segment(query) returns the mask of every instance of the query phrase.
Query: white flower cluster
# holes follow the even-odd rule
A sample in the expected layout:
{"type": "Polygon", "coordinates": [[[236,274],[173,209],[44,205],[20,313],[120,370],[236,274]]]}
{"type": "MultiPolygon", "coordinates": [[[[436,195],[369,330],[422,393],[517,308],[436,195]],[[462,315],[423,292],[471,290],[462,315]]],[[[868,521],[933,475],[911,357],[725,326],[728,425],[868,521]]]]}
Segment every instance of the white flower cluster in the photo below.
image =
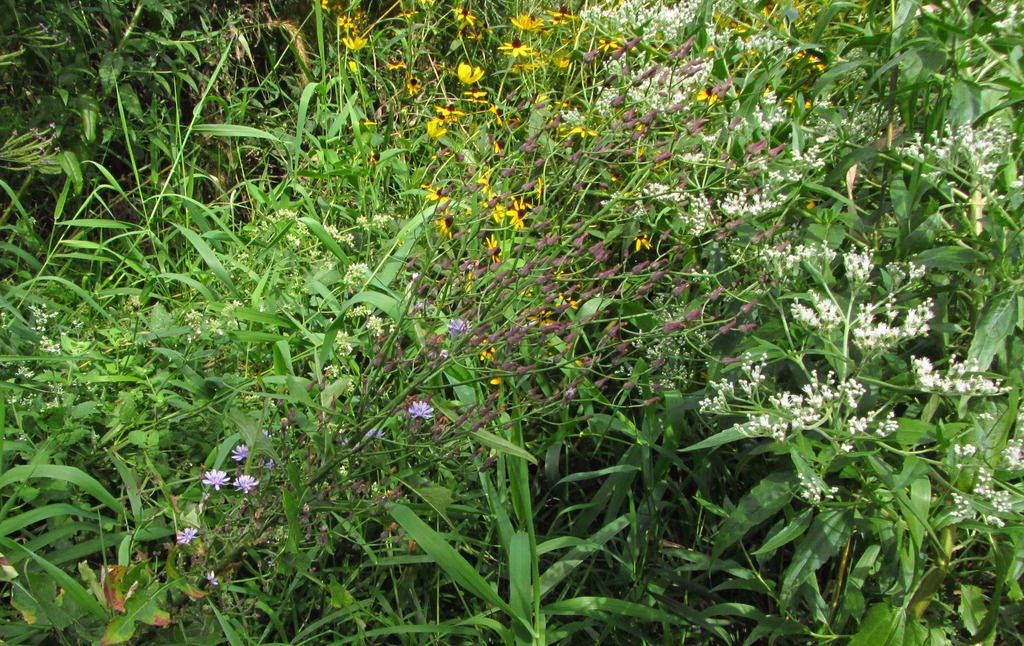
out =
{"type": "Polygon", "coordinates": [[[798,495],[806,501],[812,504],[818,504],[825,500],[832,499],[838,492],[838,487],[828,487],[824,482],[817,478],[811,478],[802,473],[798,473],[799,487],[798,495]]]}
{"type": "Polygon", "coordinates": [[[839,327],[845,320],[842,312],[832,299],[817,292],[811,292],[812,308],[800,303],[795,303],[792,308],[792,313],[795,319],[806,326],[820,332],[828,332],[839,327]]]}
{"type": "MultiPolygon", "coordinates": [[[[782,442],[792,435],[807,429],[819,427],[843,407],[855,410],[866,389],[858,382],[850,379],[838,384],[834,373],[829,373],[824,380],[816,379],[804,386],[801,393],[783,392],[770,394],[768,398],[769,411],[749,416],[747,421],[737,426],[738,430],[752,437],[771,437],[777,441],[782,442]]],[[[746,393],[754,393],[764,380],[760,368],[756,368],[756,377],[753,370],[747,373],[747,383],[741,386],[728,381],[714,382],[709,386],[712,394],[700,403],[701,412],[735,413],[729,408],[729,400],[735,398],[738,386],[746,393]]]]}
{"type": "Polygon", "coordinates": [[[898,312],[891,298],[887,298],[882,304],[870,303],[862,305],[856,318],[853,333],[854,340],[864,352],[880,352],[891,348],[904,341],[927,334],[934,304],[931,298],[926,299],[924,303],[907,310],[902,324],[896,324],[898,312]],[[875,316],[878,311],[884,312],[884,318],[880,320],[875,316]]]}
{"type": "Polygon", "coordinates": [[[977,374],[969,374],[978,372],[978,366],[972,361],[959,362],[956,356],[950,359],[949,369],[946,376],[937,373],[929,359],[925,357],[915,357],[912,361],[915,374],[920,385],[925,389],[929,391],[951,394],[990,396],[1005,392],[997,380],[985,378],[977,374]]]}
{"type": "Polygon", "coordinates": [[[1024,468],[1024,442],[1020,439],[1016,439],[1008,442],[1002,456],[1005,468],[1012,471],[1016,471],[1024,468]]]}
{"type": "Polygon", "coordinates": [[[758,54],[763,59],[774,53],[785,45],[784,41],[767,31],[763,31],[741,38],[738,43],[741,50],[758,54]]]}
{"type": "MultiPolygon", "coordinates": [[[[993,474],[990,469],[983,467],[979,469],[974,487],[973,493],[986,501],[999,514],[1008,514],[1013,511],[1011,497],[1008,491],[997,489],[994,484],[993,474]]],[[[982,514],[984,522],[995,527],[1002,527],[1006,524],[997,516],[990,514],[982,514]]]]}
{"type": "Polygon", "coordinates": [[[763,248],[760,253],[761,260],[767,263],[778,274],[792,274],[805,262],[813,264],[823,263],[817,266],[829,266],[838,254],[823,242],[815,245],[809,245],[801,244],[791,247],[787,245],[783,246],[763,248]]]}
{"type": "Polygon", "coordinates": [[[625,96],[623,102],[644,113],[654,110],[661,112],[680,104],[687,107],[693,104],[693,98],[699,90],[707,85],[712,70],[709,61],[697,60],[685,61],[679,59],[661,62],[652,61],[645,53],[641,53],[630,59],[606,60],[598,77],[608,79],[620,76],[620,87],[626,87],[624,93],[614,88],[605,89],[595,101],[595,112],[606,114],[613,112],[612,104],[621,96],[625,96]]]}
{"type": "Polygon", "coordinates": [[[846,271],[847,277],[851,283],[858,284],[863,284],[867,282],[873,269],[872,255],[868,253],[849,252],[844,255],[843,260],[846,271]]]}
{"type": "Polygon", "coordinates": [[[1014,36],[1019,35],[1020,28],[1024,22],[1024,11],[1016,0],[1010,2],[1006,1],[997,3],[993,3],[992,10],[996,12],[1006,11],[1006,15],[1001,19],[992,24],[996,29],[1007,33],[1014,36]]]}
{"type": "Polygon", "coordinates": [[[684,0],[669,4],[653,3],[648,0],[625,0],[614,6],[608,6],[612,3],[600,3],[582,10],[579,15],[582,22],[598,28],[609,34],[616,35],[630,33],[644,36],[652,46],[666,44],[681,44],[685,38],[687,30],[692,28],[703,0],[684,0]]]}
{"type": "Polygon", "coordinates": [[[752,219],[775,210],[782,205],[782,200],[777,198],[773,199],[765,197],[763,193],[758,192],[753,194],[735,193],[728,196],[719,204],[723,213],[730,219],[748,218],[752,219]]]}
{"type": "Polygon", "coordinates": [[[761,103],[756,107],[752,116],[752,125],[760,128],[763,132],[767,133],[775,127],[788,119],[787,110],[780,105],[777,96],[773,90],[769,90],[763,95],[761,103]]]}
{"type": "Polygon", "coordinates": [[[360,262],[353,263],[347,268],[343,277],[342,281],[347,290],[352,291],[357,291],[362,289],[370,276],[370,270],[366,263],[360,262]]]}
{"type": "Polygon", "coordinates": [[[711,229],[716,222],[710,208],[706,197],[702,194],[692,197],[688,196],[685,192],[678,189],[674,189],[662,183],[655,182],[646,185],[640,192],[643,197],[667,202],[678,207],[676,212],[684,230],[693,235],[700,235],[711,229]]]}
{"type": "MultiPolygon", "coordinates": [[[[919,134],[905,144],[902,150],[905,155],[922,161],[934,159],[939,166],[946,167],[963,162],[966,166],[965,170],[977,181],[984,184],[990,184],[996,176],[1008,144],[1012,139],[1004,127],[994,124],[989,124],[983,129],[976,129],[968,123],[953,129],[948,135],[940,137],[935,143],[923,143],[919,134]]],[[[936,168],[927,175],[933,179],[938,176],[936,168]]]]}
{"type": "Polygon", "coordinates": [[[869,433],[873,424],[875,434],[881,437],[885,437],[898,430],[898,423],[893,412],[890,411],[883,417],[883,412],[881,408],[868,413],[864,416],[857,416],[851,417],[847,423],[849,432],[853,436],[861,436],[869,433]],[[881,421],[875,421],[882,417],[881,421]]]}

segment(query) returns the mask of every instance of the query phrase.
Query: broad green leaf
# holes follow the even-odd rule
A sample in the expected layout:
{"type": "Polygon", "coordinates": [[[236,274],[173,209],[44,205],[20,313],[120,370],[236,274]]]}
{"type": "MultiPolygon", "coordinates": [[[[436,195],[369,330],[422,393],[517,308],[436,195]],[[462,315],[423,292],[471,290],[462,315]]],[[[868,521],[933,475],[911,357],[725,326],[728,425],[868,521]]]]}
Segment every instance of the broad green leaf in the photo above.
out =
{"type": "Polygon", "coordinates": [[[787,474],[775,473],[765,478],[745,495],[740,500],[719,528],[715,535],[715,543],[712,553],[713,557],[721,556],[722,552],[739,540],[749,531],[772,517],[792,499],[792,480],[787,474]]]}
{"type": "Polygon", "coordinates": [[[535,465],[538,463],[537,459],[524,449],[492,433],[482,430],[478,430],[470,433],[470,435],[482,444],[499,452],[504,453],[521,458],[535,465]]]}
{"type": "Polygon", "coordinates": [[[249,126],[226,124],[195,124],[192,129],[195,133],[211,136],[229,138],[253,138],[274,141],[278,141],[278,137],[265,131],[249,126]]]}
{"type": "Polygon", "coordinates": [[[750,439],[750,434],[743,429],[738,427],[731,427],[690,446],[680,449],[681,452],[689,452],[717,447],[726,444],[746,439],[750,439]]]}
{"type": "Polygon", "coordinates": [[[530,551],[530,544],[528,535],[524,532],[516,532],[511,538],[508,563],[509,571],[509,605],[522,624],[532,625],[532,615],[531,608],[533,597],[532,573],[533,567],[530,551]]]}
{"type": "Polygon", "coordinates": [[[902,646],[906,616],[904,610],[884,603],[872,606],[857,632],[849,642],[849,646],[902,646]]]}
{"type": "Polygon", "coordinates": [[[852,529],[852,513],[845,510],[828,510],[820,513],[814,520],[810,528],[797,545],[792,558],[783,576],[782,587],[782,600],[788,604],[796,593],[800,585],[810,577],[843,547],[852,529]]]}
{"type": "Polygon", "coordinates": [[[0,477],[0,490],[10,484],[38,478],[58,480],[67,482],[80,488],[116,512],[120,516],[124,514],[124,506],[102,486],[97,480],[75,467],[60,465],[19,465],[6,470],[0,477]]]}
{"type": "Polygon", "coordinates": [[[967,355],[967,360],[977,362],[978,369],[982,371],[987,370],[996,354],[1005,348],[1005,340],[1012,332],[1017,320],[1017,296],[1011,291],[1006,291],[995,295],[988,301],[976,327],[973,339],[967,355]]]}
{"type": "Polygon", "coordinates": [[[772,553],[792,541],[802,536],[811,523],[812,517],[812,510],[807,509],[803,511],[776,533],[768,538],[757,550],[752,553],[755,556],[763,556],[772,553]]]}
{"type": "Polygon", "coordinates": [[[657,622],[663,622],[673,624],[686,623],[685,619],[681,616],[652,607],[633,602],[613,598],[592,596],[582,596],[558,601],[547,605],[542,609],[546,614],[559,615],[590,615],[594,613],[605,613],[628,616],[646,621],[657,622]]]}

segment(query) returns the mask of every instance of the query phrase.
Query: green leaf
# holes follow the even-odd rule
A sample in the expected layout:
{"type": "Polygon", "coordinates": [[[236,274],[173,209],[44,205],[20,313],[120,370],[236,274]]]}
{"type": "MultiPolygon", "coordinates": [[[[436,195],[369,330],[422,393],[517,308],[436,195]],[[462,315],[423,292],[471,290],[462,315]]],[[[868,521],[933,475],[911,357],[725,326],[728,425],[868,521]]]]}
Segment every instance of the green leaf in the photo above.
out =
{"type": "Polygon", "coordinates": [[[533,597],[532,573],[533,569],[531,558],[529,538],[525,532],[516,532],[511,538],[509,553],[509,605],[522,624],[531,625],[531,604],[533,597]]]}
{"type": "Polygon", "coordinates": [[[997,352],[1005,348],[1005,340],[1012,332],[1017,320],[1017,296],[1011,291],[1004,291],[992,297],[986,305],[977,325],[973,339],[967,355],[968,361],[977,361],[978,369],[983,371],[988,369],[997,352]]]}
{"type": "Polygon", "coordinates": [[[248,126],[228,124],[212,124],[198,124],[193,127],[193,131],[199,134],[218,137],[233,138],[254,138],[275,141],[279,141],[278,137],[263,130],[248,126]]]}
{"type": "Polygon", "coordinates": [[[238,295],[238,291],[230,277],[229,273],[225,269],[215,253],[198,234],[191,230],[176,223],[172,223],[192,245],[200,255],[210,270],[234,295],[238,295]]]}
{"type": "Polygon", "coordinates": [[[802,583],[814,576],[815,572],[842,548],[852,529],[852,519],[850,511],[838,510],[828,510],[820,513],[813,522],[811,527],[798,544],[783,577],[782,588],[782,600],[787,604],[792,601],[802,583]]]}
{"type": "Polygon", "coordinates": [[[745,439],[750,439],[750,434],[743,429],[738,427],[732,427],[709,437],[697,443],[684,448],[680,449],[681,452],[689,452],[711,448],[745,439]]]}
{"type": "Polygon", "coordinates": [[[336,241],[320,222],[308,216],[298,218],[323,245],[340,261],[347,263],[348,259],[336,241]]]}
{"type": "Polygon", "coordinates": [[[470,433],[470,435],[484,445],[497,451],[524,459],[535,465],[538,463],[537,459],[524,449],[492,433],[482,430],[478,430],[470,433]]]}
{"type": "Polygon", "coordinates": [[[858,631],[849,642],[848,646],[902,646],[906,616],[903,609],[894,607],[888,604],[883,603],[874,605],[868,612],[858,631]]]}
{"type": "Polygon", "coordinates": [[[586,596],[562,600],[549,604],[542,609],[546,614],[561,615],[591,615],[595,613],[605,613],[622,615],[653,622],[664,622],[672,624],[687,623],[685,619],[681,616],[637,603],[606,597],[586,596]]]}
{"type": "Polygon", "coordinates": [[[113,496],[96,480],[76,467],[60,465],[19,465],[6,470],[0,477],[0,490],[9,484],[22,482],[32,479],[43,478],[64,481],[79,487],[116,512],[120,517],[125,511],[123,505],[113,496]]]}
{"type": "Polygon", "coordinates": [[[812,517],[812,510],[806,509],[798,515],[789,523],[776,533],[768,538],[757,550],[752,553],[755,556],[762,556],[770,554],[792,541],[802,536],[811,523],[812,517]]]}
{"type": "Polygon", "coordinates": [[[741,499],[717,531],[712,555],[715,559],[726,549],[742,538],[747,532],[771,518],[792,499],[792,481],[788,474],[774,473],[765,478],[741,499]]]}
{"type": "Polygon", "coordinates": [[[511,607],[500,598],[495,590],[468,562],[435,531],[425,523],[409,508],[400,504],[393,504],[390,508],[390,514],[409,536],[414,539],[427,555],[431,557],[456,584],[492,606],[500,609],[512,617],[516,616],[511,607]]]}

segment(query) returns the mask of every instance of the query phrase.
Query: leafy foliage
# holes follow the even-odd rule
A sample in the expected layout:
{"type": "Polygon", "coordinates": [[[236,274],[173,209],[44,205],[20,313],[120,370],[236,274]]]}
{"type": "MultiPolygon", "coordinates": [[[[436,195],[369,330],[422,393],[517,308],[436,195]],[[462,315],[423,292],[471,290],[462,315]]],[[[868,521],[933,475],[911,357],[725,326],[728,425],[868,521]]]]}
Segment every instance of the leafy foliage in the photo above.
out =
{"type": "Polygon", "coordinates": [[[441,2],[274,4],[89,1],[12,4],[0,17],[0,83],[7,92],[0,135],[0,356],[0,639],[13,643],[206,643],[701,642],[1000,643],[1021,639],[1023,414],[1021,410],[1021,21],[1015,3],[639,1],[553,5],[441,2]]]}

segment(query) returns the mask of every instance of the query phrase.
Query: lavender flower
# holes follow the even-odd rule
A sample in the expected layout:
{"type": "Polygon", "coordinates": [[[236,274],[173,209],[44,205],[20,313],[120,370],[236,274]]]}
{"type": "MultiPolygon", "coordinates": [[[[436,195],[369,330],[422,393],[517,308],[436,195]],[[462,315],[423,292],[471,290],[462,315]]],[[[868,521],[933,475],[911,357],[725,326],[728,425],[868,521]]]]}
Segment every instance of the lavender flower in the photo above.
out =
{"type": "Polygon", "coordinates": [[[369,440],[382,439],[385,435],[385,430],[378,428],[371,428],[364,434],[364,439],[369,440]]]}
{"type": "Polygon", "coordinates": [[[460,318],[460,319],[451,320],[448,327],[450,336],[456,337],[469,332],[470,328],[469,323],[465,320],[460,318]]]}
{"type": "Polygon", "coordinates": [[[418,400],[411,403],[406,412],[414,419],[423,420],[430,420],[433,416],[433,409],[427,402],[418,400]]]}
{"type": "Polygon", "coordinates": [[[244,493],[242,494],[249,494],[260,483],[253,476],[247,475],[241,475],[236,478],[234,487],[244,493]]]}
{"type": "Polygon", "coordinates": [[[242,462],[246,460],[250,453],[250,451],[246,444],[240,444],[235,447],[231,455],[232,459],[238,462],[242,462]]]}
{"type": "Polygon", "coordinates": [[[176,540],[177,544],[185,545],[190,543],[197,535],[197,529],[190,527],[188,527],[177,533],[177,538],[176,540]]]}
{"type": "Polygon", "coordinates": [[[202,482],[203,484],[214,488],[214,490],[219,491],[222,486],[227,486],[231,481],[226,472],[218,470],[209,470],[203,477],[202,482]]]}
{"type": "Polygon", "coordinates": [[[270,458],[266,458],[263,462],[264,467],[269,470],[273,470],[275,468],[276,464],[274,460],[270,458]]]}
{"type": "Polygon", "coordinates": [[[215,572],[211,570],[206,573],[205,577],[210,584],[210,585],[215,587],[219,585],[215,572]]]}

